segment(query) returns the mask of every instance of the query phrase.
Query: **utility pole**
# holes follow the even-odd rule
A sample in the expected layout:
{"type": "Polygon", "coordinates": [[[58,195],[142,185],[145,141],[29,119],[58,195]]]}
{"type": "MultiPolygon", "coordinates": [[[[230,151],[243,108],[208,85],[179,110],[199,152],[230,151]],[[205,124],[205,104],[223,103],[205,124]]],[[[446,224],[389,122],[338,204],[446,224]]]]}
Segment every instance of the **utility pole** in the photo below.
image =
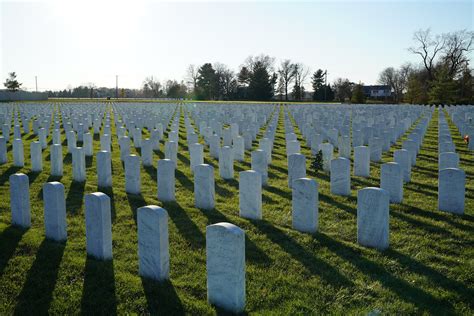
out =
{"type": "Polygon", "coordinates": [[[327,101],[327,69],[326,69],[324,74],[325,76],[325,95],[324,99],[326,103],[327,101]]]}
{"type": "Polygon", "coordinates": [[[116,75],[116,94],[115,92],[116,96],[116,99],[118,99],[118,75],[116,75]]]}
{"type": "Polygon", "coordinates": [[[35,76],[35,84],[36,88],[35,91],[38,92],[37,78],[37,76],[35,76]]]}

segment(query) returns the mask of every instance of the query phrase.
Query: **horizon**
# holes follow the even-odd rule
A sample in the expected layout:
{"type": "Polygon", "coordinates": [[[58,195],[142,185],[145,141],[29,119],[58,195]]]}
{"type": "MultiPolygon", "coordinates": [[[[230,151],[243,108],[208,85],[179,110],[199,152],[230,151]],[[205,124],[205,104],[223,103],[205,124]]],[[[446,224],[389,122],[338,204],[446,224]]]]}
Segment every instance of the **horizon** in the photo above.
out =
{"type": "Polygon", "coordinates": [[[340,77],[370,85],[377,84],[378,74],[388,66],[397,67],[406,62],[419,63],[418,57],[408,52],[407,48],[412,45],[413,32],[430,27],[435,35],[463,29],[472,30],[473,3],[469,1],[438,1],[360,2],[351,1],[323,2],[272,3],[264,1],[256,2],[183,2],[171,3],[159,1],[118,2],[102,1],[95,3],[88,1],[81,3],[75,2],[39,1],[28,3],[21,1],[3,1],[1,5],[0,81],[4,82],[9,72],[15,71],[24,90],[35,91],[35,76],[38,76],[38,91],[61,90],[91,83],[98,87],[115,88],[115,75],[119,76],[119,88],[140,89],[145,77],[152,76],[162,82],[166,80],[185,80],[187,65],[221,62],[237,73],[247,56],[267,54],[275,58],[275,69],[283,59],[301,62],[311,69],[304,87],[310,87],[310,75],[319,68],[328,70],[328,84],[340,77]],[[353,26],[348,31],[346,24],[353,26]]]}

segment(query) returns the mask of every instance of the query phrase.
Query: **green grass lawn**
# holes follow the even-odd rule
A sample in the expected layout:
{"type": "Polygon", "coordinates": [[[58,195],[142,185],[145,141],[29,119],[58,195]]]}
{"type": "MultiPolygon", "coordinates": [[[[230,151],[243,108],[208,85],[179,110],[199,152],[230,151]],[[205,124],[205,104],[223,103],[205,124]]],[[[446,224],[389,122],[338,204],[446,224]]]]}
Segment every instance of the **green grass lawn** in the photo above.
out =
{"type": "MultiPolygon", "coordinates": [[[[465,215],[459,216],[437,211],[437,140],[438,120],[435,112],[428,128],[416,166],[412,170],[412,181],[404,186],[404,202],[390,207],[390,248],[382,252],[362,247],[356,243],[356,226],[357,190],[369,186],[379,186],[380,163],[371,163],[371,178],[352,177],[352,194],[349,198],[330,195],[328,175],[308,172],[309,177],[316,178],[319,184],[319,232],[313,235],[300,233],[291,229],[291,192],[288,188],[283,117],[283,107],[277,106],[273,115],[280,116],[274,144],[273,161],[269,168],[269,186],[263,189],[263,221],[248,220],[238,217],[238,172],[250,169],[250,153],[246,152],[245,162],[234,162],[235,180],[225,181],[219,178],[217,162],[205,150],[205,162],[214,166],[216,183],[216,208],[210,212],[194,208],[193,179],[189,165],[183,109],[179,108],[175,114],[180,116],[180,136],[176,182],[176,203],[160,203],[156,197],[156,167],[142,169],[142,194],[138,196],[125,194],[124,172],[119,153],[118,140],[113,136],[112,146],[113,189],[105,192],[112,198],[113,261],[99,262],[86,256],[85,244],[84,195],[97,191],[96,158],[87,159],[87,181],[83,184],[72,182],[71,155],[65,156],[64,175],[61,179],[49,177],[49,148],[44,151],[44,172],[37,174],[30,172],[29,144],[35,137],[23,134],[26,166],[20,169],[12,167],[12,152],[8,152],[10,164],[0,166],[0,314],[123,314],[127,313],[150,314],[213,314],[221,312],[206,302],[205,230],[207,225],[223,221],[234,223],[246,231],[246,312],[264,314],[328,314],[365,313],[375,310],[388,314],[474,314],[474,154],[468,151],[450,120],[451,133],[460,157],[461,168],[466,171],[467,179],[465,215]],[[136,208],[150,204],[162,205],[169,213],[170,282],[160,283],[140,278],[138,272],[136,208]],[[61,245],[44,239],[42,185],[51,180],[60,180],[66,189],[68,241],[61,245]],[[32,227],[25,231],[10,226],[9,175],[19,170],[30,177],[30,194],[32,210],[32,227]]],[[[392,161],[393,150],[401,148],[400,142],[382,157],[384,162],[392,161]]],[[[164,158],[164,144],[160,143],[162,151],[154,153],[154,160],[164,158]]],[[[97,135],[94,139],[94,152],[101,148],[97,135]]],[[[302,153],[309,157],[311,151],[302,143],[302,153]]],[[[116,128],[111,124],[113,135],[116,128]]]]}

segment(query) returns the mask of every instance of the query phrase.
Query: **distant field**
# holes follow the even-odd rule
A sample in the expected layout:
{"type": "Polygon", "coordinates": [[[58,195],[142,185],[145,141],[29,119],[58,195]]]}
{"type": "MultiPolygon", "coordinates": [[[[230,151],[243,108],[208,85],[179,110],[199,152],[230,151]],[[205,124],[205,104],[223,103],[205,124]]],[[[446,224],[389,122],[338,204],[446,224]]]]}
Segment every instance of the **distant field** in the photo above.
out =
{"type": "MultiPolygon", "coordinates": [[[[83,185],[72,181],[71,156],[66,154],[65,137],[63,132],[64,176],[60,179],[49,177],[49,148],[43,152],[44,170],[40,173],[31,172],[29,161],[31,141],[36,140],[33,134],[23,134],[26,167],[20,169],[12,166],[12,153],[9,149],[9,163],[0,167],[0,308],[0,314],[128,314],[215,314],[221,312],[206,302],[206,271],[205,230],[207,225],[224,221],[233,223],[246,231],[246,312],[260,314],[365,314],[377,310],[384,314],[474,314],[474,158],[450,120],[451,133],[460,157],[460,166],[466,173],[466,215],[459,216],[437,211],[438,145],[437,141],[438,119],[436,110],[430,123],[416,165],[412,170],[412,181],[404,185],[404,201],[401,205],[390,204],[390,248],[382,252],[359,246],[356,241],[357,190],[370,186],[379,186],[380,163],[371,163],[370,178],[352,177],[350,198],[330,194],[328,175],[309,171],[310,159],[307,159],[308,175],[319,182],[319,232],[313,235],[300,233],[291,228],[291,192],[287,184],[287,168],[282,106],[276,106],[273,115],[280,117],[274,144],[273,161],[269,168],[269,186],[263,189],[263,221],[254,221],[239,217],[238,172],[250,169],[250,152],[246,151],[245,162],[234,162],[235,179],[225,181],[219,177],[217,160],[211,158],[206,147],[204,162],[215,166],[216,208],[211,211],[202,211],[194,207],[193,176],[190,171],[182,106],[177,106],[176,115],[180,116],[180,134],[176,180],[176,203],[160,203],[156,196],[156,167],[142,168],[142,195],[136,196],[125,193],[124,170],[120,159],[118,141],[112,123],[112,151],[113,189],[105,192],[112,198],[113,261],[101,262],[86,257],[85,244],[84,195],[97,191],[96,157],[87,160],[87,180],[83,185]],[[162,206],[169,212],[170,282],[158,283],[140,278],[138,272],[136,208],[150,204],[162,206]],[[68,226],[68,241],[63,245],[44,240],[42,184],[58,179],[66,187],[68,226]],[[32,212],[32,227],[25,231],[10,226],[10,203],[8,177],[17,171],[29,175],[32,212]]],[[[392,161],[393,151],[402,147],[400,139],[383,158],[383,162],[392,161]]],[[[154,153],[154,160],[164,158],[162,142],[160,151],[154,153]]],[[[301,141],[303,155],[310,157],[310,149],[301,141]]],[[[94,153],[100,149],[100,143],[98,136],[94,138],[94,153]]],[[[64,102],[70,100],[58,99],[49,101],[64,102]]]]}

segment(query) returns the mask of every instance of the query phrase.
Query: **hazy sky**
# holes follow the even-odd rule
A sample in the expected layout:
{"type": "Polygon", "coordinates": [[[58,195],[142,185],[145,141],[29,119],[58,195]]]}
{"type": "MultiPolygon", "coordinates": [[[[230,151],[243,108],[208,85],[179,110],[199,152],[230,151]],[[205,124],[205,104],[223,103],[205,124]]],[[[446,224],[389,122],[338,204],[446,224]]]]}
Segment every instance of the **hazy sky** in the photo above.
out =
{"type": "Polygon", "coordinates": [[[313,71],[319,68],[328,69],[330,82],[339,77],[346,77],[355,82],[361,81],[367,84],[375,84],[380,71],[387,66],[398,66],[406,61],[419,61],[406,50],[412,43],[413,31],[430,26],[435,34],[462,29],[473,29],[473,1],[330,1],[285,2],[279,1],[240,2],[216,1],[212,2],[116,1],[0,1],[0,79],[3,85],[8,72],[16,71],[20,80],[28,90],[35,90],[34,76],[38,75],[38,90],[61,89],[91,82],[99,86],[115,87],[115,75],[119,75],[119,87],[140,88],[144,77],[152,75],[161,80],[184,78],[188,64],[201,64],[207,62],[222,62],[236,71],[247,56],[263,53],[276,57],[277,64],[287,58],[306,64],[313,71]]]}

